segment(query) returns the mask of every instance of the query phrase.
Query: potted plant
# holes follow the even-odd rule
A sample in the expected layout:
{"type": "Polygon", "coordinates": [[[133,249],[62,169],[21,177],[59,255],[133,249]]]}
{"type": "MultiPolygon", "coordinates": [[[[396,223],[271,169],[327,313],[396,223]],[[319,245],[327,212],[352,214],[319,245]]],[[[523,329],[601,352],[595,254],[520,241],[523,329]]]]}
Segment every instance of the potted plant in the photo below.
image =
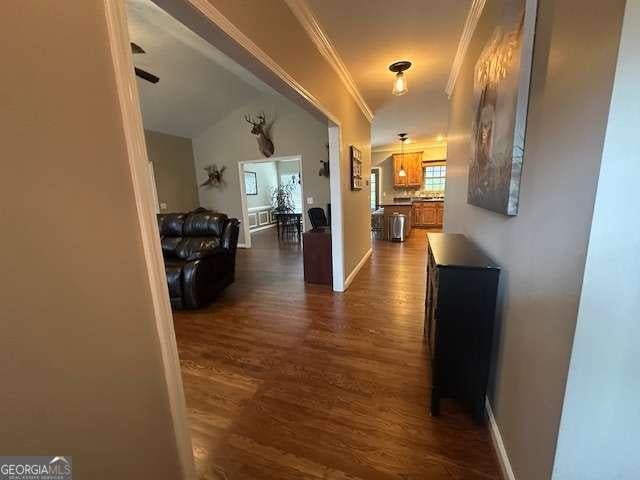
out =
{"type": "Polygon", "coordinates": [[[285,185],[280,185],[274,188],[271,197],[271,203],[275,213],[292,213],[294,210],[294,204],[292,196],[294,186],[293,182],[285,185]]]}

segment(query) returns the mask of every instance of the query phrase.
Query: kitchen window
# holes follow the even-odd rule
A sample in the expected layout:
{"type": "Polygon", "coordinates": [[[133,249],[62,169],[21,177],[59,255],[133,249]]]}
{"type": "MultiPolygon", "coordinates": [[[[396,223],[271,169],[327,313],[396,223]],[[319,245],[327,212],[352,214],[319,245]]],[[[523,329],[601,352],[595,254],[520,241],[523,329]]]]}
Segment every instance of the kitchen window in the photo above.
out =
{"type": "Polygon", "coordinates": [[[444,192],[445,188],[446,176],[446,165],[438,165],[434,166],[424,166],[423,185],[423,190],[431,192],[444,192]]]}

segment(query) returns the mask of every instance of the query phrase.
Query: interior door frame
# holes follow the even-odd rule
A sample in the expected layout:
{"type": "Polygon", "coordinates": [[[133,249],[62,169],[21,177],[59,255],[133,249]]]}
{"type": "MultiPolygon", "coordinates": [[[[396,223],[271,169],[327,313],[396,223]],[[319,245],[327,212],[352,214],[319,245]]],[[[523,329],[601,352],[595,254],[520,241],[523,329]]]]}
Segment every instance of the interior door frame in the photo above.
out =
{"type": "MultiPolygon", "coordinates": [[[[156,217],[156,206],[149,176],[148,160],[137,86],[133,70],[133,63],[124,0],[103,0],[109,47],[114,70],[114,81],[118,97],[135,199],[145,264],[150,285],[155,321],[169,402],[169,407],[182,479],[195,480],[196,473],[176,340],[156,217]]],[[[343,154],[340,121],[311,94],[206,0],[152,0],[171,15],[215,46],[219,42],[227,47],[227,55],[243,66],[252,62],[260,68],[265,77],[278,81],[289,97],[293,95],[327,120],[329,144],[332,243],[333,291],[345,291],[344,238],[342,183],[342,160],[343,154]],[[206,20],[206,32],[202,32],[203,20],[206,20]]]]}
{"type": "MultiPolygon", "coordinates": [[[[252,164],[286,161],[298,161],[300,170],[301,202],[304,215],[304,186],[303,163],[303,155],[291,155],[293,156],[273,157],[251,160],[247,160],[238,162],[238,170],[240,185],[240,191],[242,210],[242,217],[244,237],[244,242],[243,247],[248,249],[252,248],[251,232],[249,226],[247,201],[246,194],[246,190],[244,182],[244,166],[252,164]]],[[[303,223],[303,231],[304,229],[304,221],[303,223]]],[[[280,180],[278,177],[278,183],[280,180]]]]}
{"type": "MultiPolygon", "coordinates": [[[[349,284],[345,276],[343,206],[342,177],[349,174],[343,170],[342,158],[346,156],[342,143],[342,124],[336,116],[298,82],[272,58],[241,31],[208,0],[151,0],[224,54],[246,68],[285,97],[301,105],[317,117],[327,122],[329,146],[332,254],[333,278],[333,291],[343,292],[349,284]]],[[[346,182],[344,186],[346,192],[346,182]]]]}
{"type": "Polygon", "coordinates": [[[114,78],[122,120],[130,173],[132,178],[134,194],[146,269],[150,287],[161,358],[164,369],[164,376],[179,464],[183,479],[195,480],[196,474],[182,378],[164,265],[156,216],[157,197],[152,183],[144,133],[138,93],[134,72],[124,0],[104,0],[104,8],[110,51],[114,69],[114,78]]]}
{"type": "Polygon", "coordinates": [[[378,166],[372,166],[371,169],[372,171],[375,170],[377,175],[376,190],[377,200],[376,207],[379,207],[382,195],[382,167],[378,166]]]}

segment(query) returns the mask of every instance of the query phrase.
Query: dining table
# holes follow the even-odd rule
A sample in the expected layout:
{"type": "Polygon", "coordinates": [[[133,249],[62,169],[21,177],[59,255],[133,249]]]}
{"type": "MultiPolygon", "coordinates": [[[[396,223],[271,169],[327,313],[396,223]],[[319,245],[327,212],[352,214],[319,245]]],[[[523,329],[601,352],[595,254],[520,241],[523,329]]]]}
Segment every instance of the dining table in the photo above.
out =
{"type": "Polygon", "coordinates": [[[296,212],[275,212],[274,216],[276,220],[276,223],[278,238],[281,238],[284,232],[284,228],[286,225],[295,224],[297,232],[297,238],[299,243],[301,241],[302,227],[302,213],[296,212]]]}

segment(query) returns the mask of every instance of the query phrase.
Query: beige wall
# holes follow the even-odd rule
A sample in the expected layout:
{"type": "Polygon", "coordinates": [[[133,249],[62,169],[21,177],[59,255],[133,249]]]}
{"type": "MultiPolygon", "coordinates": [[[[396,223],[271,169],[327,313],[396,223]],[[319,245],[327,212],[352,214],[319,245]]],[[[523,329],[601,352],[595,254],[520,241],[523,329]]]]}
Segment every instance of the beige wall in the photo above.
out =
{"type": "MultiPolygon", "coordinates": [[[[272,158],[295,155],[302,155],[303,197],[314,197],[314,205],[305,205],[306,209],[316,206],[326,207],[330,197],[328,178],[319,176],[320,160],[327,160],[328,127],[298,106],[280,95],[265,95],[234,111],[222,120],[214,124],[193,139],[197,175],[200,182],[205,177],[204,166],[214,163],[219,167],[226,166],[223,185],[210,188],[199,188],[200,202],[203,206],[224,212],[231,216],[242,219],[242,210],[238,169],[238,162],[264,158],[258,149],[256,137],[250,133],[250,127],[243,118],[245,114],[265,111],[268,119],[275,119],[272,128],[271,135],[275,150],[272,158]]],[[[241,229],[239,242],[244,243],[244,229],[241,229]]]]}
{"type": "MultiPolygon", "coordinates": [[[[372,167],[380,167],[381,177],[381,203],[392,203],[394,197],[400,197],[414,194],[417,189],[398,189],[394,187],[394,181],[393,162],[392,155],[400,151],[391,151],[386,149],[383,151],[372,151],[372,167]]],[[[447,148],[445,144],[434,146],[429,145],[417,148],[415,151],[423,151],[422,161],[446,160],[447,154],[447,148]]],[[[408,148],[404,151],[408,153],[415,150],[412,148],[408,148]]]]}
{"type": "Polygon", "coordinates": [[[492,22],[499,15],[498,0],[489,0],[474,36],[452,99],[448,137],[448,174],[445,208],[445,231],[466,233],[502,267],[499,301],[500,307],[489,396],[517,480],[538,480],[550,478],[574,331],[611,91],[624,1],[572,0],[561,2],[541,0],[539,6],[519,216],[511,218],[466,204],[470,129],[472,121],[472,69],[482,47],[490,34],[492,22]]]}
{"type": "Polygon", "coordinates": [[[98,480],[147,478],[176,480],[180,473],[141,238],[109,48],[102,0],[75,2],[48,2],[28,0],[3,4],[0,39],[3,49],[0,127],[4,162],[0,183],[0,230],[4,233],[2,243],[0,366],[0,409],[2,416],[0,451],[18,455],[54,453],[74,456],[74,477],[98,480]]]}
{"type": "Polygon", "coordinates": [[[145,135],[148,157],[153,164],[159,204],[167,204],[166,212],[186,212],[198,207],[199,203],[194,163],[192,139],[146,130],[145,135]]]}
{"type": "MultiPolygon", "coordinates": [[[[370,124],[346,89],[336,73],[318,50],[283,0],[276,0],[263,2],[228,0],[208,0],[212,5],[237,27],[327,109],[341,123],[343,220],[345,234],[344,243],[344,267],[346,278],[370,248],[369,193],[365,187],[359,191],[351,191],[349,185],[349,146],[354,145],[363,152],[363,170],[368,171],[370,167],[370,124]]],[[[215,38],[217,46],[236,59],[246,59],[242,63],[263,78],[270,74],[236,45],[231,45],[227,37],[195,15],[190,5],[179,5],[173,0],[153,0],[158,4],[182,18],[196,18],[194,27],[203,38],[215,38]]],[[[284,90],[282,82],[272,77],[271,85],[284,90]]],[[[287,94],[300,101],[300,97],[289,89],[287,94]]]]}

